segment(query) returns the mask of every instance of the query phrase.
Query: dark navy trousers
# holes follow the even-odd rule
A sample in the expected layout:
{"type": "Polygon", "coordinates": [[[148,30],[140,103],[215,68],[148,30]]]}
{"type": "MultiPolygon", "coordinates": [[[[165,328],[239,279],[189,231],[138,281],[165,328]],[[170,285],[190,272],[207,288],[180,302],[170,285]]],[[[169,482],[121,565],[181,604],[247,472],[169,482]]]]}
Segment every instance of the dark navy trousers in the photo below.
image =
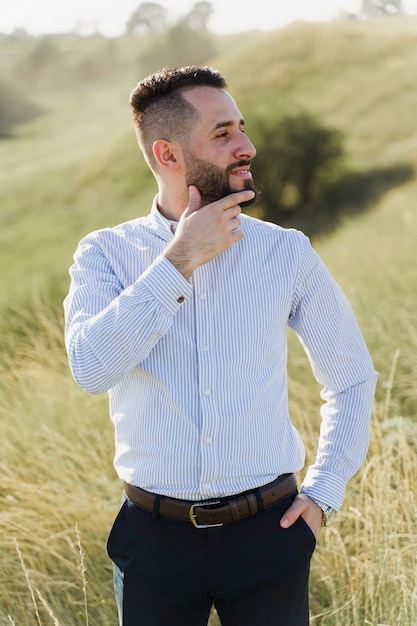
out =
{"type": "Polygon", "coordinates": [[[280,518],[297,493],[250,518],[207,529],[197,529],[189,522],[156,515],[140,508],[126,498],[115,521],[108,540],[108,553],[114,564],[115,576],[115,588],[121,626],[206,626],[212,605],[216,607],[222,626],[309,626],[308,583],[311,556],[316,544],[314,535],[302,517],[289,529],[282,529],[279,524],[280,518]]]}

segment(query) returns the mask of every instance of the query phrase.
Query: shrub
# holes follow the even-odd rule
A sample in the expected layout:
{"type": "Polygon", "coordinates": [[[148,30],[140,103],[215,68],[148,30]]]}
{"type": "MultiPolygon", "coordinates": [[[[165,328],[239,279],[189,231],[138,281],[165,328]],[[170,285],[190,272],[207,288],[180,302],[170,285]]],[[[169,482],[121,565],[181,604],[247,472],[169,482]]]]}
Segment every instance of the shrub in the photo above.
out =
{"type": "Polygon", "coordinates": [[[27,122],[33,119],[41,114],[41,109],[27,100],[20,89],[10,82],[0,78],[0,138],[10,137],[13,133],[14,128],[19,124],[27,122]]]}
{"type": "Polygon", "coordinates": [[[324,127],[321,123],[309,114],[303,113],[296,115],[289,115],[268,122],[260,121],[255,124],[257,155],[253,163],[254,180],[261,191],[262,212],[264,219],[285,224],[297,214],[298,220],[301,215],[306,217],[318,210],[319,202],[324,196],[328,187],[340,173],[344,152],[340,131],[324,127]]]}

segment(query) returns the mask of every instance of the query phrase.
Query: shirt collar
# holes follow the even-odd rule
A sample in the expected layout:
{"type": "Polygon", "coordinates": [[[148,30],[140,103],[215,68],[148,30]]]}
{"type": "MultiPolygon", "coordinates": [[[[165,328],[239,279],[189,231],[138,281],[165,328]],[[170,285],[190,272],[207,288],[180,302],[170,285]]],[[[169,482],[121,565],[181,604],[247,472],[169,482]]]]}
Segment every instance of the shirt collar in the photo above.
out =
{"type": "Polygon", "coordinates": [[[156,195],[153,201],[150,216],[152,225],[158,233],[163,239],[168,241],[172,239],[173,235],[173,225],[176,226],[178,222],[169,219],[162,215],[158,208],[158,195],[156,195]]]}

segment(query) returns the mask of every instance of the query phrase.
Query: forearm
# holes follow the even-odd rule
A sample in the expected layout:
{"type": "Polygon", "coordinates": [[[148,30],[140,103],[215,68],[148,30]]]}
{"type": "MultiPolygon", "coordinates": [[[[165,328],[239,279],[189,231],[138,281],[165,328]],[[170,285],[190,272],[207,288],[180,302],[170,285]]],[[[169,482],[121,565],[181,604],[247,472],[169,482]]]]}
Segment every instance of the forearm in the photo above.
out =
{"type": "Polygon", "coordinates": [[[314,464],[310,466],[304,479],[301,491],[331,506],[338,511],[342,503],[347,483],[357,471],[363,462],[368,449],[370,420],[375,389],[376,375],[340,393],[323,392],[323,397],[327,400],[322,409],[322,421],[316,459],[314,464]]]}
{"type": "Polygon", "coordinates": [[[93,295],[91,285],[86,284],[78,285],[76,270],[70,293],[65,303],[66,317],[66,343],[71,370],[76,381],[82,388],[91,393],[98,393],[108,390],[126,374],[147,357],[156,343],[168,330],[183,301],[191,295],[192,288],[166,260],[159,259],[134,284],[113,297],[108,286],[104,282],[100,290],[102,294],[108,290],[108,295],[99,299],[93,295]]]}

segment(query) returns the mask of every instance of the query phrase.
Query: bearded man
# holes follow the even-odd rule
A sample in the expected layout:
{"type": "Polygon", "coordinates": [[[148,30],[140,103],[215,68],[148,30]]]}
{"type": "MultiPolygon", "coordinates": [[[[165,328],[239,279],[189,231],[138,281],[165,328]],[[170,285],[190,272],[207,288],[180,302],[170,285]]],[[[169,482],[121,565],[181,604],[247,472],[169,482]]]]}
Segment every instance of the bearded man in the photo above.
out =
{"type": "Polygon", "coordinates": [[[223,626],[305,626],[309,623],[308,586],[310,560],[321,530],[341,506],[347,482],[360,467],[367,450],[376,372],[347,299],[303,233],[257,220],[240,212],[257,198],[249,166],[257,151],[244,131],[244,120],[219,71],[202,66],[159,71],[140,82],[130,95],[138,143],[157,183],[158,191],[149,215],[89,235],[80,242],[71,271],[72,283],[65,302],[67,351],[73,376],[81,387],[91,393],[108,392],[116,437],[115,468],[124,485],[124,500],[109,536],[108,552],[114,564],[116,595],[121,626],[206,626],[213,604],[223,626]],[[304,445],[289,416],[287,380],[287,327],[298,334],[322,389],[321,427],[315,463],[307,469],[299,488],[295,474],[304,467],[304,445]]]}

